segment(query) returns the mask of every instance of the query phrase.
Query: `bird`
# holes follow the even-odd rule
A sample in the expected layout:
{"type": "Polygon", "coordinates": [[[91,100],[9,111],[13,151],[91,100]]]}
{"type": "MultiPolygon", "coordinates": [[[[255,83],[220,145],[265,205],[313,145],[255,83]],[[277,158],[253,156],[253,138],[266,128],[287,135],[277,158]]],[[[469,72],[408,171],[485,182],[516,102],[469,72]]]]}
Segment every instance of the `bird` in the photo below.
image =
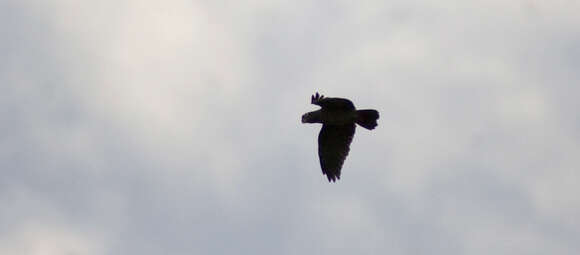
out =
{"type": "Polygon", "coordinates": [[[340,179],[341,171],[344,161],[348,155],[357,124],[369,130],[373,130],[378,124],[379,112],[373,109],[356,110],[355,106],[350,100],[343,98],[337,98],[325,97],[317,92],[311,96],[311,103],[321,107],[321,109],[303,114],[302,117],[302,123],[321,123],[322,125],[318,138],[318,152],[322,173],[327,177],[329,182],[335,182],[340,179]]]}

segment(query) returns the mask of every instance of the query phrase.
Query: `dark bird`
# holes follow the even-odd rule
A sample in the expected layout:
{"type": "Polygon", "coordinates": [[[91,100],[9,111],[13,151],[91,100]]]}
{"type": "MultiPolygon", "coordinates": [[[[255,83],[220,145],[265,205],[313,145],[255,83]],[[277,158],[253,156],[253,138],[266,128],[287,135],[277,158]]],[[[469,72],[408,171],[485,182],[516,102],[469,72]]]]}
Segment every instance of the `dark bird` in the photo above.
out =
{"type": "Polygon", "coordinates": [[[355,131],[356,124],[370,130],[374,129],[377,125],[377,119],[380,117],[378,111],[370,109],[362,110],[356,110],[353,104],[350,100],[342,98],[333,98],[325,97],[317,93],[311,97],[311,103],[322,107],[319,110],[306,113],[302,116],[302,123],[322,123],[323,125],[318,138],[318,151],[322,172],[327,176],[328,180],[334,182],[340,178],[341,170],[343,163],[349,152],[349,147],[352,141],[355,131]]]}

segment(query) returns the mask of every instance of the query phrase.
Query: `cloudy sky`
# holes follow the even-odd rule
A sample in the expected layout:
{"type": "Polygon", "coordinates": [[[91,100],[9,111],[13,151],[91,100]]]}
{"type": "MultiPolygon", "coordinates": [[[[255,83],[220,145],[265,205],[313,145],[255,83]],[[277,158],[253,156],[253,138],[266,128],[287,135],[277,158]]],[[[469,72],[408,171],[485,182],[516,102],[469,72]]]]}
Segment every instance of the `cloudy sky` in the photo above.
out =
{"type": "Polygon", "coordinates": [[[576,254],[580,248],[580,118],[578,114],[580,89],[580,2],[572,0],[384,1],[266,1],[120,0],[90,1],[48,0],[1,0],[0,5],[0,199],[0,254],[120,254],[576,254]],[[318,91],[328,96],[349,97],[359,108],[376,108],[381,114],[377,130],[358,129],[340,181],[330,185],[319,169],[316,140],[320,126],[300,124],[300,114],[317,108],[309,104],[311,94],[318,91]]]}

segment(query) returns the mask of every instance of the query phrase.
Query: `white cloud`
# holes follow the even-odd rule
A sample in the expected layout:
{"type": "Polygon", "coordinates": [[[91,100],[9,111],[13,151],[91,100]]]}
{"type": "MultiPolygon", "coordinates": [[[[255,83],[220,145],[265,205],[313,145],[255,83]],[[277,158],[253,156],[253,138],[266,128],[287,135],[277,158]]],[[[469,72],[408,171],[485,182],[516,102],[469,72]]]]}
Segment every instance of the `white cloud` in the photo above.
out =
{"type": "Polygon", "coordinates": [[[103,251],[99,249],[98,245],[94,244],[94,238],[86,237],[72,231],[62,229],[58,226],[50,225],[38,225],[36,226],[29,226],[15,233],[10,233],[6,239],[0,240],[0,252],[4,254],[40,255],[78,254],[103,254],[103,251]]]}
{"type": "Polygon", "coordinates": [[[0,226],[11,226],[0,233],[0,253],[67,252],[89,254],[114,253],[230,253],[251,250],[261,253],[303,253],[307,251],[344,253],[369,252],[460,254],[531,252],[571,254],[577,249],[578,224],[574,217],[580,210],[574,167],[578,165],[577,118],[577,83],[578,3],[563,0],[548,4],[535,1],[449,1],[435,4],[425,1],[351,3],[347,1],[321,4],[280,1],[221,2],[217,1],[104,1],[92,3],[69,1],[10,1],[0,12],[3,41],[0,83],[8,85],[0,97],[2,126],[0,136],[0,200],[16,206],[0,215],[0,226]],[[309,94],[318,90],[330,96],[349,97],[360,108],[377,108],[381,113],[378,130],[358,130],[340,182],[329,186],[320,172],[315,147],[319,127],[299,124],[299,115],[316,107],[308,104],[309,94]]]}

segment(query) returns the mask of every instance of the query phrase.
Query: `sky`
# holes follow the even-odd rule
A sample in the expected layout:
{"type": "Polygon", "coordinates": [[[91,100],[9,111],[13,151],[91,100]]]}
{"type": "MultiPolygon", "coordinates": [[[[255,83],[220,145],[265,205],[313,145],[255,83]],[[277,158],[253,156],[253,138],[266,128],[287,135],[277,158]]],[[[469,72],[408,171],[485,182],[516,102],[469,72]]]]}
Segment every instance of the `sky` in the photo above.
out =
{"type": "Polygon", "coordinates": [[[60,0],[1,0],[0,5],[0,209],[0,254],[120,254],[574,254],[580,250],[580,119],[577,112],[580,107],[580,2],[572,0],[312,1],[254,0],[245,1],[127,0],[80,1],[60,0]],[[358,108],[377,108],[381,116],[374,131],[358,128],[339,181],[331,184],[321,172],[317,154],[318,124],[301,124],[300,115],[318,108],[310,104],[310,95],[316,92],[332,97],[350,98],[358,108]]]}

